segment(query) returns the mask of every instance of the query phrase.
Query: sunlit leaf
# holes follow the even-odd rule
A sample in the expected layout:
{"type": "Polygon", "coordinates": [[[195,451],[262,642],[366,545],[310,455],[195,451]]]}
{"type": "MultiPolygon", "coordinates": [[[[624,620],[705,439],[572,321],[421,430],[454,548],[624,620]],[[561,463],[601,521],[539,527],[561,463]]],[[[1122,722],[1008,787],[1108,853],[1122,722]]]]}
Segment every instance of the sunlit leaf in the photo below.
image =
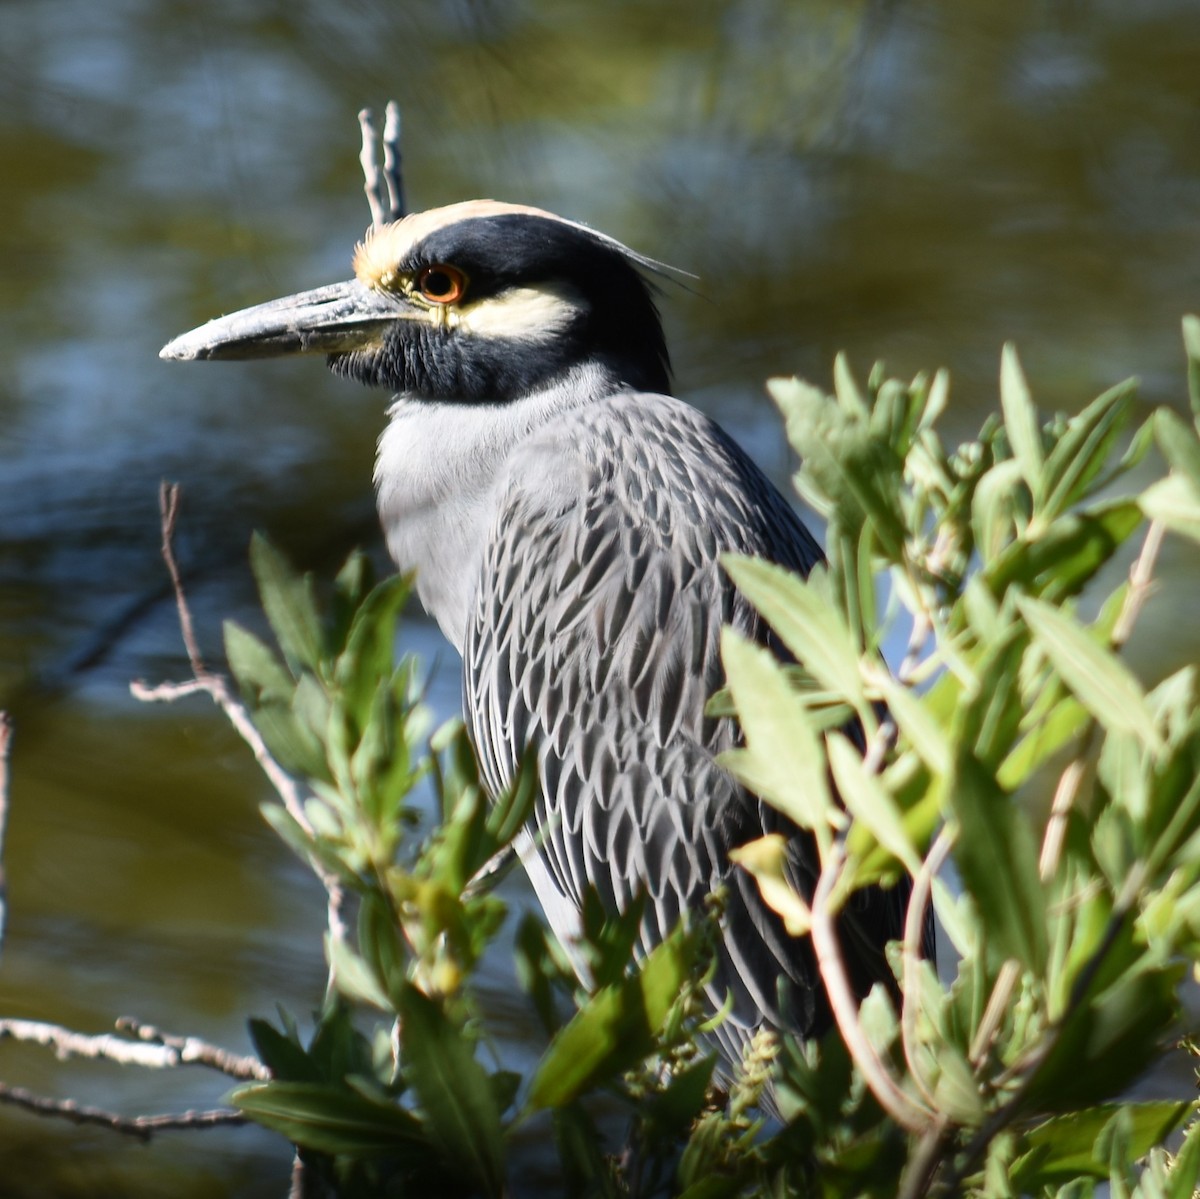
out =
{"type": "Polygon", "coordinates": [[[1044,488],[1043,472],[1044,458],[1038,415],[1014,345],[1007,342],[1002,351],[1000,378],[1000,399],[1008,439],[1026,482],[1035,497],[1041,496],[1044,488]]]}
{"type": "Polygon", "coordinates": [[[1200,543],[1200,490],[1185,475],[1172,474],[1151,485],[1140,497],[1141,507],[1147,517],[1160,522],[1173,532],[1200,543]]]}
{"type": "Polygon", "coordinates": [[[1077,699],[1106,727],[1135,734],[1150,748],[1157,749],[1162,741],[1143,690],[1130,671],[1116,655],[1098,643],[1076,622],[1051,605],[1030,597],[1016,596],[1016,602],[1041,648],[1077,699]]]}
{"type": "Polygon", "coordinates": [[[782,568],[762,560],[738,555],[724,555],[721,562],[736,585],[765,618],[787,647],[820,684],[836,695],[844,696],[861,715],[869,715],[859,670],[860,647],[856,645],[845,622],[830,604],[828,594],[821,595],[813,584],[782,568]]]}
{"type": "Polygon", "coordinates": [[[1069,421],[1066,432],[1052,449],[1046,461],[1045,470],[1048,493],[1044,505],[1044,516],[1055,517],[1083,498],[1089,485],[1099,476],[1131,416],[1136,396],[1136,380],[1129,380],[1105,392],[1069,421]]]}
{"type": "Polygon", "coordinates": [[[746,742],[746,748],[723,752],[718,759],[750,789],[764,797],[802,827],[813,830],[819,839],[827,839],[830,827],[842,820],[842,813],[833,804],[827,780],[824,754],[810,719],[774,656],[728,628],[722,630],[722,657],[746,742]]]}
{"type": "Polygon", "coordinates": [[[911,874],[917,873],[921,865],[920,857],[904,825],[900,809],[877,775],[870,773],[864,766],[860,751],[842,735],[830,734],[827,744],[830,763],[840,797],[854,818],[864,824],[883,847],[899,860],[911,874]]]}
{"type": "Polygon", "coordinates": [[[255,704],[274,702],[285,705],[289,704],[295,687],[295,680],[279,661],[274,652],[255,635],[233,621],[225,621],[223,627],[226,657],[231,671],[243,693],[249,696],[255,704]]]}
{"type": "Polygon", "coordinates": [[[811,929],[811,910],[788,880],[786,873],[788,856],[786,839],[779,834],[771,833],[730,851],[729,859],[752,874],[767,905],[781,916],[790,936],[805,936],[811,929]]]}
{"type": "Polygon", "coordinates": [[[267,618],[285,656],[292,666],[316,670],[321,657],[322,637],[311,578],[299,576],[282,555],[257,532],[251,540],[250,560],[267,618]]]}

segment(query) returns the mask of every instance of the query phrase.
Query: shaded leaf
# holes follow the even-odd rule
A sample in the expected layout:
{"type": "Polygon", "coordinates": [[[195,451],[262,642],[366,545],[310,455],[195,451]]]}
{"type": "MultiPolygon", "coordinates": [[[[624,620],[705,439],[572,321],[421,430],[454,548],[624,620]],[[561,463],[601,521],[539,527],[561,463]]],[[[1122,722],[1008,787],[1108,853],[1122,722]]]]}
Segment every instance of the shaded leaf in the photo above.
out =
{"type": "Polygon", "coordinates": [[[357,1157],[385,1155],[423,1163],[428,1160],[429,1147],[420,1124],[412,1114],[393,1103],[371,1099],[342,1084],[274,1081],[237,1088],[229,1098],[232,1104],[256,1122],[279,1133],[298,1146],[329,1154],[344,1154],[357,1157]]]}
{"type": "Polygon", "coordinates": [[[695,938],[680,928],[672,933],[647,956],[636,973],[596,992],[554,1038],[534,1072],[526,1102],[527,1112],[564,1106],[589,1088],[610,1079],[642,1060],[655,1049],[655,1037],[689,978],[697,948],[695,938]]]}
{"type": "Polygon", "coordinates": [[[999,788],[993,775],[963,746],[944,785],[947,805],[958,821],[960,830],[954,855],[965,887],[974,898],[981,920],[1007,956],[1038,972],[1044,967],[1048,949],[1045,893],[1038,872],[1038,848],[1027,817],[1015,806],[1009,796],[999,788]]]}
{"type": "Polygon", "coordinates": [[[1182,1126],[1192,1111],[1191,1103],[1160,1101],[1124,1105],[1102,1104],[1048,1119],[1027,1132],[1023,1138],[1024,1152],[1011,1166],[1011,1181],[1021,1190],[1030,1192],[1040,1187],[1065,1183],[1084,1175],[1103,1181],[1108,1178],[1108,1163],[1096,1157],[1096,1142],[1121,1107],[1129,1113],[1130,1151],[1133,1158],[1140,1158],[1182,1126]]]}
{"type": "Polygon", "coordinates": [[[471,1043],[435,1002],[411,985],[404,987],[400,999],[402,1063],[424,1114],[430,1137],[440,1146],[446,1165],[487,1195],[499,1194],[503,1188],[504,1166],[504,1144],[499,1110],[489,1076],[476,1059],[471,1043]]]}

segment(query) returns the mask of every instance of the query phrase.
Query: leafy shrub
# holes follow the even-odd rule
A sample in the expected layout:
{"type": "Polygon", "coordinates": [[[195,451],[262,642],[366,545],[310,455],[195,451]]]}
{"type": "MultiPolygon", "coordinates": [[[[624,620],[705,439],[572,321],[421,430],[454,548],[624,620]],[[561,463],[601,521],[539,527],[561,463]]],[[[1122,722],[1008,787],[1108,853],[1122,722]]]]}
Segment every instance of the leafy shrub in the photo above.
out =
{"type": "Polygon", "coordinates": [[[304,784],[300,804],[268,804],[266,817],[330,889],[330,986],[313,1037],[305,1045],[292,1023],[253,1022],[255,1044],[274,1077],[234,1092],[239,1109],[300,1145],[310,1170],[344,1193],[495,1194],[523,1190],[521,1145],[552,1130],[562,1191],[575,1195],[1073,1195],[1108,1181],[1114,1195],[1191,1195],[1200,1172],[1200,1137],[1190,1131],[1173,1159],[1161,1146],[1193,1116],[1191,1102],[1132,1102],[1125,1091],[1171,1048],[1181,1029],[1180,985],[1200,951],[1200,726],[1196,667],[1188,663],[1147,691],[1121,659],[1167,531],[1200,541],[1200,321],[1185,321],[1193,422],[1164,409],[1142,418],[1131,383],[1114,387],[1071,417],[1041,418],[1011,347],[1002,354],[1000,408],[975,440],[948,450],[937,431],[949,394],[945,374],[899,383],[877,369],[863,388],[839,359],[833,397],[795,379],[770,384],[801,462],[797,490],[828,521],[828,564],[805,581],[759,561],[731,559],[726,567],[803,666],[786,666],[727,630],[723,649],[729,684],[713,710],[738,715],[747,740],[725,765],[817,838],[822,875],[810,906],[786,886],[777,839],[747,845],[739,858],[795,932],[812,935],[839,1026],[820,1043],[759,1044],[725,1104],[713,1098],[699,993],[716,914],[678,930],[644,961],[632,962],[637,911],[612,919],[590,904],[583,921],[594,986],[585,994],[539,921],[526,917],[515,934],[516,975],[546,1033],[537,1064],[523,1077],[494,1065],[495,1034],[473,975],[506,916],[489,883],[534,801],[533,763],[497,805],[486,802],[461,725],[429,733],[413,662],[393,663],[394,627],[408,584],[395,577],[373,586],[360,556],[338,575],[322,615],[313,589],[260,540],[252,557],[279,653],[233,624],[225,631],[229,662],[270,752],[304,784]],[[832,918],[862,885],[916,879],[905,943],[892,947],[903,1007],[877,989],[860,1008],[849,996],[832,918]],[[945,934],[941,972],[920,956],[923,910],[931,900],[945,934]],[[440,819],[423,834],[410,806],[420,780],[431,782],[440,819]],[[785,1126],[765,1125],[754,1107],[770,1069],[785,1126]],[[1127,495],[1154,444],[1170,470],[1127,495]],[[883,666],[882,646],[899,634],[908,647],[894,675],[883,666]],[[865,756],[839,730],[853,715],[866,731],[865,756]],[[602,1145],[615,1106],[624,1144],[602,1145]]]}

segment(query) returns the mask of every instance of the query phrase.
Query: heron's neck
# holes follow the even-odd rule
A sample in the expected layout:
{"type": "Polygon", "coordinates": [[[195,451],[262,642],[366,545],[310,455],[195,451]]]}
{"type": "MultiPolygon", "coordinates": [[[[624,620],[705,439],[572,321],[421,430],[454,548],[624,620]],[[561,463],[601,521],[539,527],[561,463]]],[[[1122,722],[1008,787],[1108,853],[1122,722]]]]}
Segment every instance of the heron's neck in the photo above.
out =
{"type": "Polygon", "coordinates": [[[375,473],[379,512],[390,553],[402,571],[416,570],[418,597],[452,643],[460,652],[485,544],[498,504],[497,482],[510,455],[523,441],[561,412],[621,391],[620,383],[606,370],[588,365],[574,370],[552,387],[506,403],[432,401],[402,394],[389,409],[389,422],[379,440],[375,473]]]}

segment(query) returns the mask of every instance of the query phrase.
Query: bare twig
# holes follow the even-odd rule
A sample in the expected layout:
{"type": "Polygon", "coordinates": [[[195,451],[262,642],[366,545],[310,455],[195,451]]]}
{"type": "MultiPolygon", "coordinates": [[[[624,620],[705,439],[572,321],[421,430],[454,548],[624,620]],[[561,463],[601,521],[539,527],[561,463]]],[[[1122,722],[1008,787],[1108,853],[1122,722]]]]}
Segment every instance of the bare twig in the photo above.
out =
{"type": "Polygon", "coordinates": [[[117,1029],[135,1038],[140,1042],[161,1046],[178,1052],[180,1064],[195,1064],[208,1067],[234,1078],[265,1081],[271,1077],[271,1071],[254,1056],[237,1054],[194,1036],[182,1036],[166,1033],[156,1027],[129,1017],[121,1017],[116,1022],[117,1029]]]}
{"type": "Polygon", "coordinates": [[[82,1104],[70,1099],[59,1100],[36,1094],[26,1089],[0,1083],[0,1101],[40,1115],[65,1119],[73,1123],[99,1125],[146,1142],[156,1133],[169,1130],[202,1129],[225,1125],[239,1125],[247,1122],[247,1118],[234,1109],[227,1108],[192,1110],[177,1114],[162,1114],[127,1117],[108,1110],[82,1104]]]}
{"type": "Polygon", "coordinates": [[[7,883],[5,865],[5,847],[9,801],[9,763],[12,735],[12,723],[8,713],[0,711],[0,952],[2,952],[7,925],[7,883]]]}
{"type": "Polygon", "coordinates": [[[169,1069],[184,1065],[201,1065],[236,1078],[266,1080],[271,1076],[269,1070],[254,1058],[241,1056],[195,1037],[171,1036],[127,1018],[117,1021],[117,1028],[135,1039],[106,1034],[84,1034],[51,1023],[17,1019],[0,1019],[0,1038],[41,1045],[51,1049],[58,1058],[79,1057],[112,1061],[119,1064],[156,1069],[169,1069]]]}
{"type": "Polygon", "coordinates": [[[968,1055],[970,1062],[978,1072],[982,1068],[1000,1027],[1001,1020],[1008,1007],[1016,984],[1020,977],[1020,964],[1011,958],[1002,965],[980,1022],[976,1029],[968,1055]]]}
{"type": "Polygon", "coordinates": [[[364,178],[364,190],[371,212],[373,229],[377,230],[405,215],[405,204],[401,171],[400,136],[400,109],[392,100],[387,106],[383,140],[383,166],[380,170],[376,144],[376,133],[372,110],[364,109],[359,112],[358,117],[362,134],[362,144],[359,156],[364,178]]]}
{"type": "Polygon", "coordinates": [[[916,979],[922,957],[926,911],[930,902],[933,880],[942,867],[953,844],[954,836],[948,827],[943,827],[935,839],[913,882],[906,912],[902,953],[902,985],[901,1033],[903,1052],[911,1074],[926,1103],[936,1112],[937,1103],[931,1091],[925,1083],[916,1050],[916,1028],[918,1009],[916,990],[916,979]]]}
{"type": "Polygon", "coordinates": [[[383,142],[384,163],[383,172],[390,203],[390,220],[395,221],[406,215],[406,205],[404,193],[402,169],[402,158],[400,146],[401,132],[401,113],[399,105],[394,101],[389,101],[386,107],[386,115],[383,142]]]}
{"type": "MultiPolygon", "coordinates": [[[[1043,838],[1039,864],[1040,877],[1045,881],[1054,876],[1060,859],[1068,819],[1086,774],[1090,747],[1095,735],[1095,721],[1090,721],[1075,754],[1059,779],[1043,838]]],[[[1124,647],[1152,590],[1154,568],[1164,535],[1164,527],[1159,521],[1152,521],[1148,528],[1142,547],[1130,570],[1129,587],[1109,639],[1110,648],[1118,652],[1124,647]]]]}
{"type": "MultiPolygon", "coordinates": [[[[208,669],[200,653],[188,602],[175,556],[173,541],[179,508],[180,487],[164,481],[160,488],[160,509],[162,521],[162,554],[172,581],[185,648],[194,677],[181,683],[162,684],[152,687],[139,680],[131,682],[131,693],[145,702],[170,701],[200,692],[208,693],[250,749],[293,820],[311,839],[315,833],[305,811],[305,797],[296,782],[272,755],[245,706],[233,693],[226,677],[208,669]]],[[[328,894],[329,932],[336,941],[344,941],[350,933],[344,915],[345,893],[340,880],[312,855],[309,862],[328,894]]]]}
{"type": "Polygon", "coordinates": [[[1164,538],[1165,526],[1156,520],[1151,522],[1138,557],[1130,570],[1130,586],[1110,638],[1110,644],[1115,651],[1124,646],[1151,591],[1155,564],[1164,538]]]}
{"type": "Polygon", "coordinates": [[[903,1091],[867,1037],[858,1018],[858,1005],[845,968],[829,902],[844,867],[845,849],[839,840],[833,845],[822,868],[811,904],[811,940],[834,1017],[846,1046],[878,1102],[900,1126],[911,1132],[922,1133],[928,1128],[933,1115],[903,1091]]]}

